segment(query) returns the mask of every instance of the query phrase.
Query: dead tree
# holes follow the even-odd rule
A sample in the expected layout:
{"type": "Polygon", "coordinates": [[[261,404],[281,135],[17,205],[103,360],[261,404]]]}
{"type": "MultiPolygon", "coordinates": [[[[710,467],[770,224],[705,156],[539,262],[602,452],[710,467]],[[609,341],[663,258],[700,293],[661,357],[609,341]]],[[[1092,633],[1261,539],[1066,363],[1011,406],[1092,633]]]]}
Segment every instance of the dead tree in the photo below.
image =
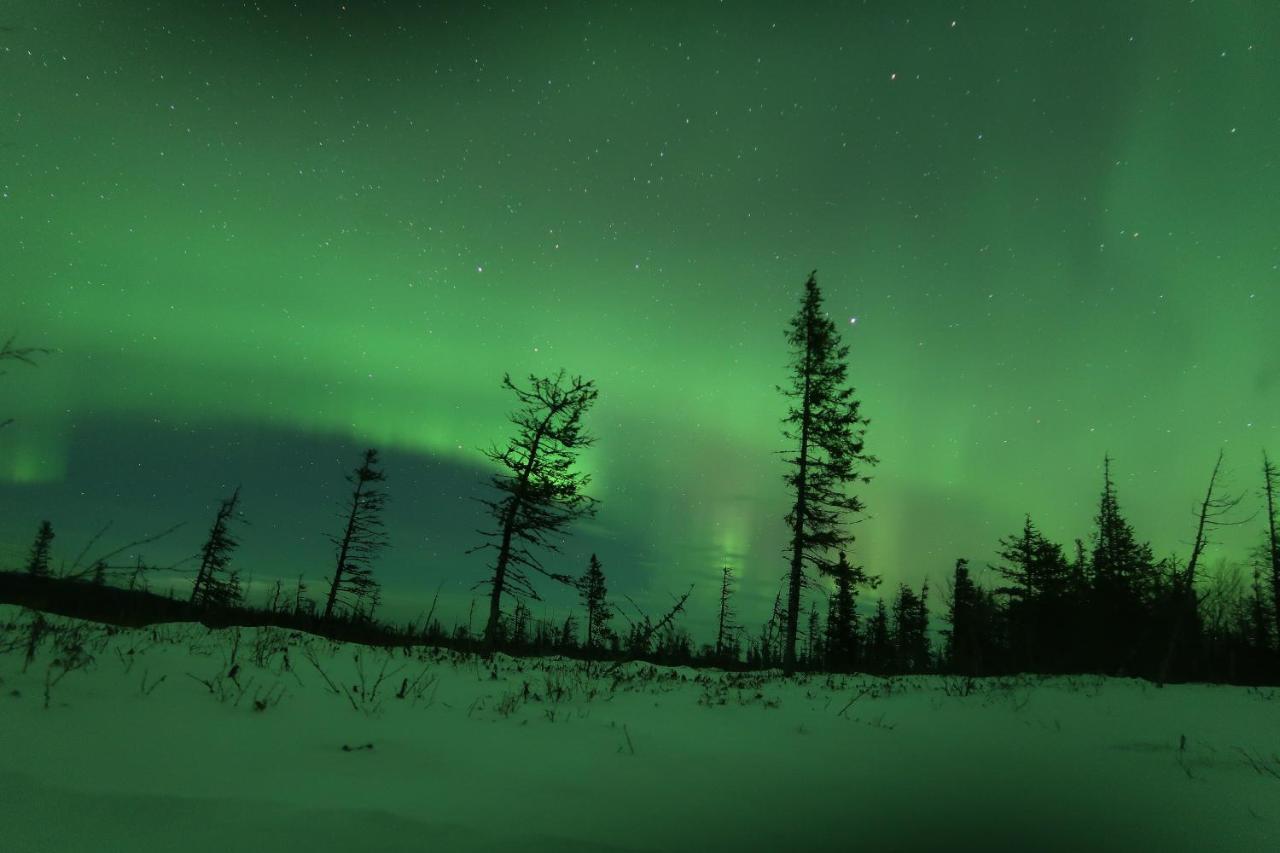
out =
{"type": "Polygon", "coordinates": [[[1165,653],[1160,662],[1157,681],[1158,686],[1163,686],[1167,678],[1187,611],[1194,613],[1199,603],[1196,597],[1195,588],[1200,561],[1206,548],[1211,543],[1210,536],[1213,529],[1225,526],[1237,525],[1244,522],[1227,520],[1227,516],[1235,510],[1241,502],[1242,496],[1222,497],[1216,495],[1224,454],[1220,451],[1214,466],[1204,498],[1200,504],[1197,516],[1197,525],[1191,552],[1184,570],[1179,572],[1175,566],[1171,566],[1170,605],[1172,609],[1172,621],[1165,653]]]}

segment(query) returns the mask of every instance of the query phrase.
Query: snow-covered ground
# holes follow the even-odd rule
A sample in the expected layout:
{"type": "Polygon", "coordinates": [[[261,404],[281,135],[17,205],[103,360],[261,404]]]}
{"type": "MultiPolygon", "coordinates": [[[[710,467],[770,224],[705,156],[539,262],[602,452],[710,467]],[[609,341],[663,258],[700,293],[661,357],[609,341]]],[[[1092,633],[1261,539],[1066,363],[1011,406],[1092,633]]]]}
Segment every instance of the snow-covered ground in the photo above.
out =
{"type": "Polygon", "coordinates": [[[429,649],[387,652],[264,629],[210,631],[196,624],[116,632],[60,618],[61,637],[47,639],[24,673],[27,613],[0,606],[0,650],[0,677],[0,849],[12,853],[72,851],[454,851],[1115,850],[1259,851],[1280,849],[1280,691],[1196,685],[1156,688],[1143,682],[1100,678],[1002,679],[746,676],[629,664],[616,673],[561,659],[479,661],[429,649]],[[78,624],[89,663],[64,673],[69,643],[78,624]]]}

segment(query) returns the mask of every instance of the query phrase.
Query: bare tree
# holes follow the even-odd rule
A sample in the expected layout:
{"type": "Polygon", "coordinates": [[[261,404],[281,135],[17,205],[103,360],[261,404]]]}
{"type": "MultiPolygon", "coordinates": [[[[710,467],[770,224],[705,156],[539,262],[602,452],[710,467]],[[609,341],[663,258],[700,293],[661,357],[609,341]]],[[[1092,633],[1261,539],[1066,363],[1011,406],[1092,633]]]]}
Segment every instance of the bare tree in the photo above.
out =
{"type": "Polygon", "coordinates": [[[1192,550],[1184,570],[1179,572],[1175,566],[1171,570],[1170,602],[1173,612],[1167,647],[1159,666],[1157,684],[1161,686],[1166,682],[1186,613],[1196,614],[1200,601],[1196,597],[1197,572],[1205,550],[1211,542],[1211,533],[1216,528],[1244,523],[1238,520],[1232,521],[1227,518],[1240,504],[1242,496],[1220,496],[1216,494],[1224,456],[1220,450],[1214,466],[1205,495],[1199,506],[1196,531],[1192,544],[1192,550]]]}
{"type": "Polygon", "coordinates": [[[574,469],[579,452],[595,441],[583,428],[583,416],[599,395],[594,382],[578,377],[567,378],[563,369],[551,378],[529,377],[529,387],[520,388],[505,374],[501,383],[516,396],[520,407],[509,416],[517,431],[505,448],[491,447],[485,454],[502,469],[493,479],[493,486],[504,495],[497,500],[483,500],[497,524],[495,529],[481,532],[489,541],[471,550],[494,549],[497,555],[491,576],[477,586],[490,585],[489,617],[485,628],[485,644],[492,651],[501,641],[501,600],[504,593],[541,600],[525,569],[531,570],[564,584],[574,585],[575,577],[546,570],[533,550],[560,550],[553,538],[576,520],[594,515],[597,501],[583,493],[590,476],[574,469]]]}

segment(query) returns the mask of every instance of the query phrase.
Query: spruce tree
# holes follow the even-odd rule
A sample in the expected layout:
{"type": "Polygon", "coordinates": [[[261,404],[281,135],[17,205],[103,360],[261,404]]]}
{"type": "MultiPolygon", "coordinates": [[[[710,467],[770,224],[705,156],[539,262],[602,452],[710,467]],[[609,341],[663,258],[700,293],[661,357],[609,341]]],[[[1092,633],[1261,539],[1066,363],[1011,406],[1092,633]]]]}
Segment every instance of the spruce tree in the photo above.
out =
{"type": "Polygon", "coordinates": [[[820,641],[822,629],[816,600],[811,605],[809,614],[808,629],[806,636],[806,666],[809,671],[817,671],[820,667],[821,646],[820,641]]]}
{"type": "Polygon", "coordinates": [[[837,671],[851,671],[859,663],[858,642],[857,585],[875,585],[861,567],[853,567],[847,561],[845,552],[841,551],[837,562],[831,572],[835,580],[835,591],[832,599],[828,630],[828,668],[837,671]]]}
{"type": "Polygon", "coordinates": [[[865,642],[865,660],[870,670],[879,673],[884,673],[893,667],[893,645],[890,632],[888,612],[884,599],[879,597],[875,612],[869,622],[865,642]]]}
{"type": "Polygon", "coordinates": [[[496,529],[483,533],[490,541],[472,550],[492,549],[497,552],[491,576],[484,583],[490,586],[489,615],[485,630],[486,646],[493,651],[501,640],[501,599],[505,593],[540,600],[526,569],[571,586],[575,578],[545,570],[534,549],[559,550],[554,537],[578,519],[595,515],[596,501],[582,492],[591,478],[575,468],[579,452],[595,441],[583,428],[582,419],[599,394],[593,382],[577,377],[567,378],[563,370],[551,378],[529,377],[529,388],[517,387],[507,374],[501,384],[515,394],[520,407],[509,416],[517,431],[505,448],[491,447],[485,454],[502,469],[491,482],[503,497],[484,501],[496,523],[496,529]]]}
{"type": "Polygon", "coordinates": [[[28,574],[39,577],[47,577],[50,573],[51,544],[55,536],[51,523],[46,520],[40,523],[37,533],[30,552],[26,568],[28,574]]]}
{"type": "Polygon", "coordinates": [[[370,617],[380,599],[380,589],[372,570],[373,558],[388,545],[382,517],[388,494],[378,485],[386,479],[386,474],[377,468],[379,461],[376,449],[370,448],[364,452],[361,465],[345,478],[353,487],[343,514],[345,521],[343,534],[329,538],[337,550],[336,564],[322,616],[325,621],[331,619],[338,607],[345,607],[353,618],[370,617]]]}
{"type": "Polygon", "coordinates": [[[927,631],[928,627],[927,606],[928,587],[926,581],[919,596],[907,584],[901,584],[894,605],[892,635],[892,668],[906,672],[925,672],[930,666],[930,649],[927,631]]]}
{"type": "Polygon", "coordinates": [[[731,644],[731,638],[740,629],[734,622],[735,615],[730,602],[732,591],[732,570],[728,565],[722,568],[722,582],[721,586],[715,654],[717,661],[723,662],[727,657],[732,646],[734,650],[734,657],[736,661],[736,644],[731,644]]]}
{"type": "Polygon", "coordinates": [[[1110,456],[1104,458],[1104,488],[1099,504],[1090,563],[1089,634],[1099,646],[1095,651],[1095,664],[1105,671],[1124,671],[1131,667],[1139,651],[1139,644],[1147,633],[1157,572],[1150,545],[1139,542],[1131,526],[1121,514],[1110,469],[1110,456]]]}
{"type": "Polygon", "coordinates": [[[239,543],[231,534],[230,525],[237,518],[240,490],[238,486],[231,496],[221,501],[208,535],[200,551],[201,561],[194,581],[190,599],[191,603],[201,608],[231,606],[239,603],[240,595],[238,574],[229,570],[231,555],[239,543]]]}
{"type": "Polygon", "coordinates": [[[947,669],[954,673],[969,675],[979,675],[981,654],[977,636],[978,606],[978,590],[971,578],[967,559],[959,558],[955,564],[948,615],[951,630],[943,632],[946,639],[944,655],[947,669]]]}
{"type": "Polygon", "coordinates": [[[612,609],[607,600],[606,580],[600,563],[596,555],[591,554],[588,569],[579,581],[578,588],[587,616],[587,629],[584,649],[589,655],[597,653],[603,648],[609,632],[608,623],[612,615],[612,609]]]}
{"type": "Polygon", "coordinates": [[[1066,656],[1075,639],[1077,613],[1076,606],[1075,573],[1063,554],[1061,547],[1045,538],[1027,514],[1020,534],[1002,538],[1000,555],[1004,563],[994,568],[1010,584],[996,591],[1007,596],[1006,617],[1014,666],[1020,669],[1040,672],[1058,670],[1066,664],[1066,656]]]}
{"type": "Polygon", "coordinates": [[[841,343],[836,326],[822,306],[822,297],[813,272],[808,276],[801,307],[791,321],[786,336],[792,352],[790,385],[781,391],[791,400],[784,422],[786,439],[797,443],[795,453],[786,460],[791,469],[784,477],[794,499],[786,519],[790,532],[790,560],[782,653],[783,672],[793,673],[802,588],[806,581],[805,566],[809,565],[825,576],[835,569],[829,554],[853,541],[845,529],[846,516],[863,512],[862,500],[847,491],[849,486],[870,480],[859,469],[875,464],[875,458],[864,452],[864,433],[868,420],[862,416],[847,379],[849,347],[841,343]]]}
{"type": "Polygon", "coordinates": [[[1264,545],[1264,563],[1268,570],[1272,599],[1272,611],[1275,621],[1277,647],[1280,649],[1280,520],[1277,515],[1280,510],[1280,473],[1264,451],[1263,456],[1263,471],[1265,506],[1266,538],[1264,545]]]}

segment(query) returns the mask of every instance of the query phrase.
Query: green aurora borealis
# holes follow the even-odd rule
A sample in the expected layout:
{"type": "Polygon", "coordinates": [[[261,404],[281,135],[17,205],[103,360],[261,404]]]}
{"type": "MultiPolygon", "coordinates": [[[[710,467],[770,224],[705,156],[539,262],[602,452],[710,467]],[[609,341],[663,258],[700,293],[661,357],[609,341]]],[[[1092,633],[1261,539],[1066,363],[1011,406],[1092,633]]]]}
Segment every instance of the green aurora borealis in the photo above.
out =
{"type": "MultiPolygon", "coordinates": [[[[37,369],[14,367],[0,381],[1,414],[18,420],[0,434],[0,560],[19,560],[42,517],[53,520],[66,561],[108,519],[121,542],[187,519],[181,534],[146,551],[158,563],[193,552],[218,500],[243,481],[247,519],[238,564],[257,578],[322,577],[341,477],[368,442],[384,448],[394,509],[381,573],[394,614],[416,611],[442,581],[456,614],[486,565],[474,554],[485,468],[479,448],[506,435],[502,373],[576,371],[598,381],[602,397],[587,421],[600,442],[588,458],[602,512],[565,545],[563,569],[576,572],[598,550],[613,587],[653,605],[696,581],[691,628],[708,622],[717,570],[726,560],[743,575],[747,625],[764,612],[785,569],[779,394],[787,358],[782,332],[812,267],[852,347],[851,375],[869,417],[868,450],[879,457],[854,558],[889,580],[942,582],[957,555],[983,565],[1027,510],[1056,541],[1087,535],[1107,450],[1114,456],[1122,507],[1159,554],[1186,553],[1195,502],[1222,447],[1237,491],[1256,492],[1261,448],[1280,456],[1280,5],[1273,2],[890,3],[474,4],[189,3],[155,7],[43,1],[5,3],[0,20],[0,333],[61,350],[37,369]]],[[[1243,559],[1258,530],[1230,529],[1212,558],[1243,559]]]]}

